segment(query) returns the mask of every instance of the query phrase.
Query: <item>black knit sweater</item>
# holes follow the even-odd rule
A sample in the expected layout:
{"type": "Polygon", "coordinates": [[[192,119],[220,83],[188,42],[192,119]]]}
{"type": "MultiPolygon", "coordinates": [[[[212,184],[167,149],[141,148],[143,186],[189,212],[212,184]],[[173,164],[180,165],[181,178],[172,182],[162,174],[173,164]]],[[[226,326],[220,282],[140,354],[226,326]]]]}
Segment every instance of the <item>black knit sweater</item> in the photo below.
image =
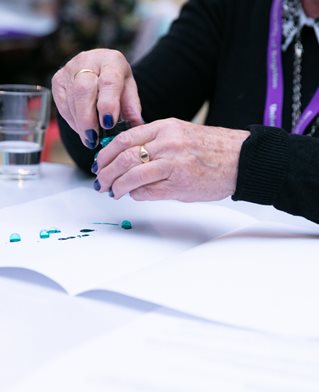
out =
{"type": "MultiPolygon", "coordinates": [[[[319,140],[315,137],[290,135],[291,113],[292,69],[293,54],[291,46],[283,55],[284,89],[283,129],[271,128],[262,126],[266,94],[266,62],[271,0],[190,0],[184,7],[178,20],[174,22],[168,35],[161,39],[148,56],[132,67],[143,107],[143,118],[148,122],[161,118],[174,117],[190,121],[205,101],[210,103],[205,124],[241,129],[251,129],[252,135],[244,143],[240,157],[237,187],[233,199],[272,205],[279,209],[295,215],[300,215],[319,223],[319,140]]],[[[302,109],[306,106],[319,85],[319,46],[313,30],[307,27],[301,32],[304,47],[303,70],[302,109]]],[[[63,140],[71,156],[83,170],[89,171],[95,153],[83,147],[77,135],[69,129],[64,122],[60,120],[63,140]]]]}

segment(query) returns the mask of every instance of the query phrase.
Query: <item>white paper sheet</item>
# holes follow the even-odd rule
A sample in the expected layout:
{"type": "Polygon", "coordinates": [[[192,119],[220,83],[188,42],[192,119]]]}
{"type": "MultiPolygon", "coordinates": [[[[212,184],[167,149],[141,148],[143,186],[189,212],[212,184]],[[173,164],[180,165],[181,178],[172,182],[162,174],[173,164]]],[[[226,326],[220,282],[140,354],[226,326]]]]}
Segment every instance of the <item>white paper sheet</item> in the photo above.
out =
{"type": "Polygon", "coordinates": [[[306,229],[266,222],[259,222],[248,227],[203,244],[155,266],[102,286],[139,298],[144,299],[212,320],[216,320],[235,325],[286,335],[310,336],[319,337],[319,314],[317,310],[319,301],[319,229],[306,229]]]}
{"type": "Polygon", "coordinates": [[[18,267],[32,270],[51,278],[71,294],[75,294],[97,288],[105,288],[108,282],[162,261],[179,253],[231,231],[255,222],[253,218],[235,211],[207,203],[186,204],[177,202],[134,202],[129,196],[117,201],[86,187],[76,189],[16,206],[0,210],[0,267],[18,267]],[[133,229],[125,231],[118,226],[96,225],[95,222],[107,222],[120,223],[127,219],[133,223],[133,229]],[[61,234],[53,234],[47,239],[39,239],[40,229],[48,229],[55,226],[62,230],[61,234]],[[21,242],[9,243],[9,235],[17,231],[23,237],[21,242]],[[81,237],[80,229],[95,229],[88,237],[81,237]],[[61,238],[76,237],[68,240],[57,240],[61,238]]]}
{"type": "Polygon", "coordinates": [[[206,323],[155,313],[142,317],[139,321],[108,335],[100,337],[67,354],[38,371],[27,380],[23,380],[20,385],[11,392],[54,392],[58,391],[97,392],[107,391],[118,392],[213,392],[317,392],[319,388],[319,342],[294,339],[282,339],[220,326],[212,323],[206,323]]]}

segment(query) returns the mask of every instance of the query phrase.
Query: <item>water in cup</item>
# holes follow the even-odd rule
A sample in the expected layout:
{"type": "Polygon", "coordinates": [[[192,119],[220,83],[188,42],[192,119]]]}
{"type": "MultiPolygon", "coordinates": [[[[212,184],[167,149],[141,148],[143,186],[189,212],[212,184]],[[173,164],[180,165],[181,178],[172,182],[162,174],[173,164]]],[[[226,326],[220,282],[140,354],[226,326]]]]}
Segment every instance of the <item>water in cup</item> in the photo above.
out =
{"type": "Polygon", "coordinates": [[[5,179],[28,179],[37,178],[40,173],[40,167],[41,153],[44,142],[44,136],[48,125],[50,110],[50,91],[40,86],[18,85],[0,85],[0,178],[5,179]]]}
{"type": "Polygon", "coordinates": [[[37,177],[39,173],[38,172],[38,166],[40,161],[41,153],[41,148],[40,144],[32,142],[24,141],[2,141],[0,144],[0,173],[5,177],[16,179],[27,177],[37,177]]]}

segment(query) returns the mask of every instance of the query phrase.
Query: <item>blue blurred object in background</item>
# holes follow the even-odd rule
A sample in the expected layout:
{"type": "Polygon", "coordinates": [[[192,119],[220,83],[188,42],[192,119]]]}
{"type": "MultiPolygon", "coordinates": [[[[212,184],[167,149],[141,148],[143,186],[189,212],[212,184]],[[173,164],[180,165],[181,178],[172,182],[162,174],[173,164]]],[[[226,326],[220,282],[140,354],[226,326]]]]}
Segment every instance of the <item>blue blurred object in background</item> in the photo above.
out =
{"type": "Polygon", "coordinates": [[[0,83],[36,83],[49,87],[51,78],[55,71],[69,59],[79,52],[99,47],[116,48],[126,53],[135,37],[138,26],[138,19],[135,13],[136,0],[10,0],[0,0],[0,53],[1,57],[0,70],[0,83]]]}

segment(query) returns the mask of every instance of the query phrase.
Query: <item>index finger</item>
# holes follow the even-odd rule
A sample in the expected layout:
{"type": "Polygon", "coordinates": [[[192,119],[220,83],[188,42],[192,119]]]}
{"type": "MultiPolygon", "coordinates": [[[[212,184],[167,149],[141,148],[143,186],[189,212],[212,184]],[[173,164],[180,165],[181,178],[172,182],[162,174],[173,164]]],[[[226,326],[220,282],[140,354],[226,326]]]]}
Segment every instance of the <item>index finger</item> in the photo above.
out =
{"type": "Polygon", "coordinates": [[[97,107],[99,115],[99,120],[102,127],[107,128],[112,128],[119,118],[121,113],[123,115],[123,119],[130,122],[134,125],[142,124],[143,122],[141,115],[141,107],[137,89],[130,66],[124,56],[119,51],[112,51],[101,68],[98,83],[98,90],[97,107]]]}
{"type": "Polygon", "coordinates": [[[82,73],[75,77],[72,84],[71,92],[68,96],[68,105],[74,115],[76,126],[76,130],[80,136],[83,144],[90,148],[95,148],[98,136],[98,122],[96,110],[97,80],[98,77],[96,73],[91,72],[89,73],[82,73]]]}
{"type": "Polygon", "coordinates": [[[98,168],[101,169],[109,164],[122,152],[132,147],[137,146],[143,145],[155,139],[158,133],[160,127],[157,122],[153,122],[153,123],[141,125],[127,130],[121,133],[114,138],[111,143],[110,143],[99,152],[97,159],[98,168]]]}

